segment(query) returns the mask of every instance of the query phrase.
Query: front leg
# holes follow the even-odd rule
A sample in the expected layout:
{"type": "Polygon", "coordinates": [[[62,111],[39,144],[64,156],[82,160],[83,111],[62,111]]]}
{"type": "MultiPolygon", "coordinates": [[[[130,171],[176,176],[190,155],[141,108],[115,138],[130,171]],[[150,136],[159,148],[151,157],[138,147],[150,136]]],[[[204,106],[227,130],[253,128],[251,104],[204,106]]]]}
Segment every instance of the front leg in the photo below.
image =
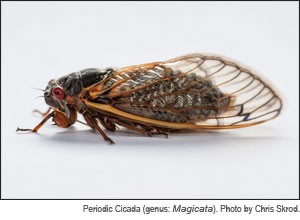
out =
{"type": "Polygon", "coordinates": [[[54,117],[55,112],[54,111],[49,114],[47,115],[46,116],[37,126],[32,129],[24,129],[17,127],[16,132],[21,131],[37,132],[46,122],[48,119],[49,121],[49,119],[54,117]]]}
{"type": "Polygon", "coordinates": [[[50,111],[52,109],[50,106],[46,112],[44,112],[44,113],[37,109],[34,109],[33,112],[39,113],[41,115],[45,117],[50,111]]]}
{"type": "Polygon", "coordinates": [[[72,116],[69,120],[69,118],[67,118],[66,113],[60,111],[56,109],[53,109],[53,111],[45,116],[45,118],[36,126],[32,129],[24,129],[17,127],[17,132],[19,131],[23,131],[36,132],[51,118],[53,118],[53,120],[58,127],[61,127],[66,128],[70,126],[75,122],[77,117],[75,109],[70,109],[72,116]]]}
{"type": "MultiPolygon", "coordinates": [[[[46,112],[44,112],[44,113],[39,110],[35,109],[32,111],[38,113],[43,116],[45,117],[50,111],[52,109],[53,110],[57,110],[55,108],[51,107],[50,106],[46,112]]],[[[79,120],[76,121],[87,126],[90,126],[85,123],[79,120]]]]}

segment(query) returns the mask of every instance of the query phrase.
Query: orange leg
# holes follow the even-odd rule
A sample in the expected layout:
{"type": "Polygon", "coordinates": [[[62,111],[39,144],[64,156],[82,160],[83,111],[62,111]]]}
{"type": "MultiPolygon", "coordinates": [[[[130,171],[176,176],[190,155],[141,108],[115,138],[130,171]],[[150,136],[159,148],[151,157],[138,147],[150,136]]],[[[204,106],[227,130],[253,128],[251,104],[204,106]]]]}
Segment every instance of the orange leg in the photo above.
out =
{"type": "Polygon", "coordinates": [[[75,109],[71,109],[72,116],[71,119],[68,119],[65,113],[57,110],[52,111],[52,112],[45,116],[45,118],[33,129],[27,129],[17,128],[16,132],[17,131],[22,131],[37,132],[46,122],[48,120],[51,118],[53,118],[53,120],[58,127],[61,127],[66,128],[70,126],[75,122],[77,118],[76,111],[75,109]]]}
{"type": "MultiPolygon", "coordinates": [[[[50,111],[52,108],[54,111],[56,110],[51,107],[49,107],[47,111],[44,113],[39,110],[35,109],[32,111],[38,113],[45,117],[50,111]]],[[[80,123],[89,126],[87,124],[79,120],[76,121],[80,123]]]]}
{"type": "Polygon", "coordinates": [[[44,125],[46,121],[53,117],[54,117],[54,111],[49,114],[47,115],[46,116],[34,129],[22,129],[18,127],[17,128],[16,132],[17,131],[25,131],[36,132],[44,125]]]}
{"type": "Polygon", "coordinates": [[[114,144],[114,143],[103,131],[98,125],[94,118],[91,117],[93,116],[91,116],[86,112],[84,112],[83,115],[87,123],[91,128],[96,129],[99,133],[99,135],[100,133],[106,142],[107,140],[110,144],[114,144]]]}
{"type": "Polygon", "coordinates": [[[47,111],[44,113],[43,113],[40,111],[36,109],[33,110],[33,112],[36,112],[42,115],[43,116],[45,116],[50,112],[51,108],[50,106],[47,111]]]}

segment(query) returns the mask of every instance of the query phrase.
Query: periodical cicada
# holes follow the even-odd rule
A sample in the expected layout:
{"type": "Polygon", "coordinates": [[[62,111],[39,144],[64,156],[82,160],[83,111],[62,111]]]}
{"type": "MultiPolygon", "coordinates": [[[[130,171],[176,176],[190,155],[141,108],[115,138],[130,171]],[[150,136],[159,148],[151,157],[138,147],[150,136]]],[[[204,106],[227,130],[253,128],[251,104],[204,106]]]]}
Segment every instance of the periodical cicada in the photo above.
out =
{"type": "Polygon", "coordinates": [[[51,117],[57,126],[66,128],[77,122],[77,112],[81,113],[89,126],[99,132],[107,142],[114,143],[99,126],[99,122],[110,131],[115,131],[117,125],[142,133],[149,136],[155,134],[164,134],[172,130],[195,129],[230,129],[247,127],[265,122],[278,116],[282,108],[282,101],[274,89],[252,70],[236,62],[218,55],[192,54],[161,62],[156,62],[117,69],[110,68],[104,69],[90,68],[64,76],[56,80],[50,80],[44,92],[45,101],[51,108],[51,112],[46,114],[44,119],[33,129],[17,129],[17,131],[27,131],[36,132],[51,117]]]}

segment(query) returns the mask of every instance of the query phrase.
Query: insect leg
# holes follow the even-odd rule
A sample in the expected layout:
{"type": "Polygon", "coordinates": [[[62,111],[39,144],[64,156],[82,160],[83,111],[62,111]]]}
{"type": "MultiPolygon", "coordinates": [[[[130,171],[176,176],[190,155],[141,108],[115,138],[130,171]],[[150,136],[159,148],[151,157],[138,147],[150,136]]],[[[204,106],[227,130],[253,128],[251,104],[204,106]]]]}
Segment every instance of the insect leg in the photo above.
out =
{"type": "Polygon", "coordinates": [[[86,112],[84,112],[83,115],[86,121],[89,126],[95,129],[103,136],[104,140],[108,141],[109,142],[111,143],[109,144],[114,144],[114,143],[103,131],[98,125],[96,121],[86,112]]]}
{"type": "Polygon", "coordinates": [[[101,124],[108,130],[114,132],[116,129],[116,127],[115,123],[111,121],[112,120],[107,117],[105,117],[103,118],[100,117],[98,118],[101,124]]]}
{"type": "Polygon", "coordinates": [[[84,125],[89,126],[88,124],[83,122],[79,120],[76,121],[84,125]]]}
{"type": "MultiPolygon", "coordinates": [[[[50,111],[52,109],[57,112],[59,111],[57,111],[51,107],[49,107],[47,111],[44,113],[39,110],[35,109],[32,111],[38,113],[45,117],[50,111]]],[[[80,123],[88,126],[86,123],[82,122],[79,120],[76,121],[80,123]]],[[[72,122],[69,124],[73,124],[73,122],[72,122]]],[[[72,109],[71,111],[73,111],[72,109]]]]}
{"type": "Polygon", "coordinates": [[[167,132],[156,129],[153,131],[152,130],[152,135],[164,135],[166,139],[167,138],[168,138],[169,133],[167,132]]]}
{"type": "Polygon", "coordinates": [[[152,135],[151,131],[145,129],[141,129],[133,126],[134,125],[130,125],[130,124],[119,120],[115,118],[109,118],[110,121],[120,125],[128,129],[141,133],[147,136],[151,136],[152,135]]]}
{"type": "Polygon", "coordinates": [[[141,125],[144,129],[149,131],[150,135],[150,136],[155,135],[165,135],[166,138],[168,138],[169,131],[167,130],[168,129],[164,130],[161,128],[155,127],[148,125],[141,125]]]}
{"type": "Polygon", "coordinates": [[[44,113],[43,113],[40,111],[36,109],[33,110],[33,112],[36,112],[40,114],[45,117],[49,112],[50,112],[51,108],[50,106],[47,111],[44,113]]]}
{"type": "Polygon", "coordinates": [[[47,115],[46,116],[34,129],[22,129],[18,127],[17,128],[16,132],[17,131],[25,131],[36,132],[44,125],[46,121],[50,119],[52,117],[54,117],[54,111],[49,114],[47,115]]]}

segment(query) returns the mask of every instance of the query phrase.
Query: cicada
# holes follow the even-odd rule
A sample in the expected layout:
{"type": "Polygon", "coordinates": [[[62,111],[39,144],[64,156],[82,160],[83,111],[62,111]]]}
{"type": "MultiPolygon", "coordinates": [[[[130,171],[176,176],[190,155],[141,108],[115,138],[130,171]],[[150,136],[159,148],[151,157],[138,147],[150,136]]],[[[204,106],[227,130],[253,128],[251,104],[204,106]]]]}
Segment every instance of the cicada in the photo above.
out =
{"type": "Polygon", "coordinates": [[[149,136],[156,134],[165,134],[171,131],[189,129],[226,129],[241,128],[259,124],[272,119],[279,115],[282,108],[282,102],[276,91],[256,73],[243,65],[222,56],[202,54],[192,54],[161,62],[155,62],[118,69],[114,68],[99,69],[95,68],[85,69],[62,77],[56,80],[50,80],[44,92],[45,102],[51,107],[51,111],[46,114],[44,119],[34,129],[16,129],[20,131],[26,131],[37,132],[51,117],[57,126],[66,128],[77,122],[77,112],[82,114],[88,126],[98,131],[107,142],[114,143],[104,132],[99,125],[101,125],[110,131],[115,131],[118,125],[149,136]]]}

